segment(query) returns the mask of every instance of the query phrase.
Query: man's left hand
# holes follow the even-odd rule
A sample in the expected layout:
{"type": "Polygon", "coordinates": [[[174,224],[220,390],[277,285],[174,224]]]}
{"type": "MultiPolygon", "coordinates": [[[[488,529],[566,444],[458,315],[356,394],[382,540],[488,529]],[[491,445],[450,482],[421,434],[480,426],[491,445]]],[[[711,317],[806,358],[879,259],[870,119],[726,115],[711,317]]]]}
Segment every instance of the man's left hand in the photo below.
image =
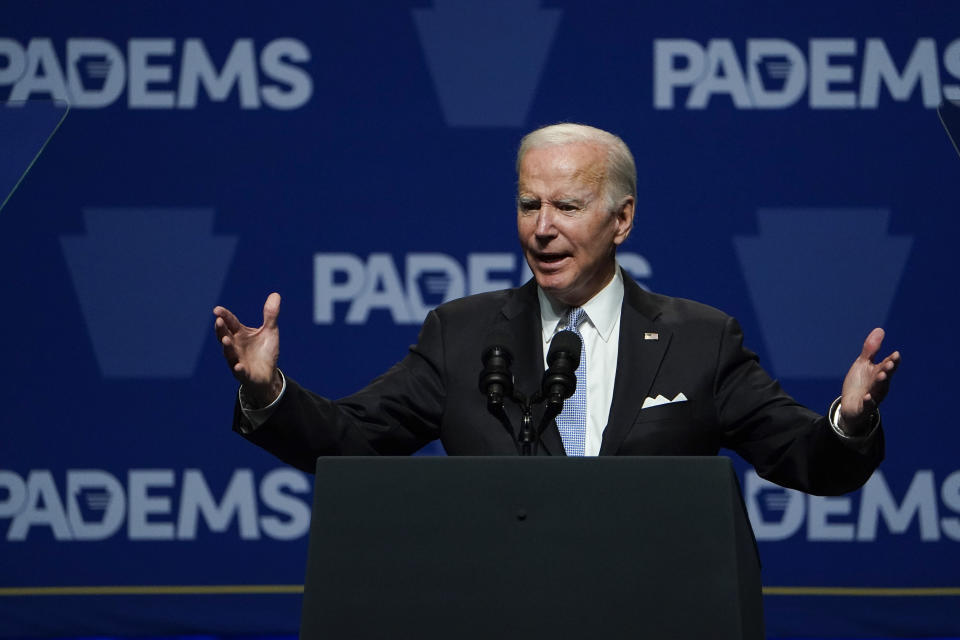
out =
{"type": "Polygon", "coordinates": [[[890,380],[899,365],[901,357],[897,350],[875,365],[874,360],[880,348],[885,335],[884,330],[876,327],[866,338],[860,355],[854,362],[847,374],[843,383],[839,425],[844,432],[852,436],[864,436],[872,425],[872,415],[889,390],[890,380]]]}

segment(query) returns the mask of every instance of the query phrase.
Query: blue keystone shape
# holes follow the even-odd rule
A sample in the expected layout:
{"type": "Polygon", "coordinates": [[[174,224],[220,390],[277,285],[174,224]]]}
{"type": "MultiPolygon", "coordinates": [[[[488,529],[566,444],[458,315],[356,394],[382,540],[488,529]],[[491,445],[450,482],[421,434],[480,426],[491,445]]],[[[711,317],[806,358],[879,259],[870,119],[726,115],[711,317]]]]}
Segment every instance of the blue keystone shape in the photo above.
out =
{"type": "Polygon", "coordinates": [[[236,237],[214,236],[212,232],[214,213],[212,209],[180,208],[88,208],[83,210],[87,232],[86,236],[61,236],[61,244],[102,375],[113,378],[183,378],[192,376],[205,339],[210,329],[210,312],[220,293],[236,246],[236,237]]]}
{"type": "Polygon", "coordinates": [[[890,309],[912,245],[912,237],[886,235],[890,211],[879,209],[791,209],[762,209],[758,211],[759,235],[755,237],[736,236],[733,240],[772,362],[772,370],[780,377],[829,379],[842,378],[862,347],[863,340],[871,329],[884,324],[890,309]]]}
{"type": "Polygon", "coordinates": [[[447,125],[453,127],[519,127],[524,125],[561,16],[560,9],[541,9],[538,0],[435,0],[433,9],[411,9],[447,125]]]}

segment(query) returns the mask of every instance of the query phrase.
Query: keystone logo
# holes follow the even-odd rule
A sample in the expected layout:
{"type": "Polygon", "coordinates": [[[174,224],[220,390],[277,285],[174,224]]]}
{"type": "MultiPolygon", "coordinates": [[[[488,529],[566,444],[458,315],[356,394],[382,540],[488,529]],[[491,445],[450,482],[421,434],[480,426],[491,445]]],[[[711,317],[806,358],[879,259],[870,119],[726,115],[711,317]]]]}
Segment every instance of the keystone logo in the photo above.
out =
{"type": "Polygon", "coordinates": [[[802,493],[780,487],[768,481],[763,480],[753,472],[749,472],[745,479],[746,492],[749,500],[747,504],[749,517],[757,540],[775,541],[785,539],[797,531],[803,522],[805,511],[804,497],[802,493]]]}
{"type": "Polygon", "coordinates": [[[106,519],[106,515],[111,504],[114,500],[114,494],[107,490],[100,488],[82,487],[77,490],[75,497],[77,503],[80,516],[85,522],[94,522],[102,525],[106,519]]]}
{"type": "Polygon", "coordinates": [[[752,63],[751,72],[759,74],[760,84],[766,92],[777,93],[787,93],[787,89],[792,80],[795,85],[800,78],[796,73],[791,74],[791,70],[795,68],[795,62],[787,55],[761,55],[752,63]]]}
{"type": "Polygon", "coordinates": [[[518,127],[524,124],[561,16],[560,9],[540,9],[538,0],[435,0],[433,9],[413,9],[412,14],[447,125],[453,127],[518,127]]]}
{"type": "Polygon", "coordinates": [[[757,212],[760,234],[755,237],[735,237],[733,241],[772,361],[772,368],[779,376],[789,378],[839,378],[847,371],[851,353],[856,353],[871,328],[884,325],[912,244],[912,237],[886,235],[890,211],[873,209],[762,209],[757,212]]]}
{"type": "Polygon", "coordinates": [[[182,208],[88,208],[83,211],[87,235],[61,237],[62,248],[89,332],[100,370],[105,377],[124,378],[190,377],[194,371],[208,328],[206,315],[197,311],[212,307],[220,293],[236,244],[236,237],[212,235],[214,210],[182,208]]]}

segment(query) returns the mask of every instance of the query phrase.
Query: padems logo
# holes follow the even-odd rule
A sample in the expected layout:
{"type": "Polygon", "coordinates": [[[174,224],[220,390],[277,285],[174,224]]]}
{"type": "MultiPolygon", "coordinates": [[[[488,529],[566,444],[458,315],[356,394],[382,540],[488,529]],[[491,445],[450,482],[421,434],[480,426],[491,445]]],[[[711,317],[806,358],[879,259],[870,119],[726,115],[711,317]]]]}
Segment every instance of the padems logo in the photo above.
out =
{"type": "MultiPolygon", "coordinates": [[[[314,324],[332,325],[340,320],[349,325],[362,325],[367,323],[372,313],[388,314],[393,323],[398,325],[422,323],[429,311],[441,303],[468,295],[521,285],[533,276],[523,258],[511,253],[469,253],[464,264],[449,254],[412,252],[404,255],[400,264],[390,253],[370,253],[366,258],[352,253],[318,253],[314,255],[314,324]]],[[[617,262],[645,289],[644,280],[652,277],[652,266],[642,255],[628,252],[617,252],[617,262]]]]}
{"type": "Polygon", "coordinates": [[[758,541],[780,541],[804,532],[807,541],[872,542],[883,536],[908,535],[917,537],[924,542],[960,542],[960,469],[939,477],[931,469],[916,470],[905,489],[901,477],[899,483],[889,484],[881,470],[876,471],[860,492],[850,495],[830,497],[808,495],[778,486],[761,478],[752,469],[746,473],[743,493],[750,520],[758,541]]]}
{"type": "Polygon", "coordinates": [[[33,469],[24,475],[0,468],[0,540],[13,543],[27,541],[32,535],[51,536],[58,541],[98,541],[117,536],[136,541],[150,540],[187,541],[209,534],[233,535],[245,540],[269,539],[288,540],[302,537],[308,532],[310,516],[310,482],[306,475],[293,469],[277,467],[258,479],[251,469],[234,469],[223,491],[213,491],[201,469],[129,469],[124,476],[99,469],[68,469],[56,478],[51,469],[33,469]]]}
{"type": "Polygon", "coordinates": [[[110,106],[125,96],[129,108],[195,109],[202,94],[211,102],[226,102],[234,95],[242,109],[296,109],[306,104],[312,96],[313,80],[300,65],[310,60],[310,51],[302,41],[292,38],[278,38],[261,45],[248,38],[236,39],[228,51],[210,50],[201,38],[187,38],[181,42],[173,38],[130,38],[124,46],[99,38],[69,38],[63,47],[56,46],[51,38],[30,38],[25,46],[14,39],[0,38],[0,100],[13,103],[34,99],[66,100],[72,107],[99,108],[110,106]]]}
{"type": "Polygon", "coordinates": [[[919,38],[906,58],[893,56],[882,38],[869,38],[862,42],[852,38],[811,38],[805,47],[783,39],[751,38],[737,48],[731,39],[712,39],[704,45],[689,39],[658,39],[654,41],[654,106],[658,109],[706,109],[713,97],[729,98],[737,109],[780,109],[795,105],[806,94],[809,107],[815,109],[877,109],[884,91],[895,102],[909,101],[918,91],[926,108],[936,108],[943,98],[960,101],[960,39],[954,39],[940,51],[934,38],[919,38]]]}

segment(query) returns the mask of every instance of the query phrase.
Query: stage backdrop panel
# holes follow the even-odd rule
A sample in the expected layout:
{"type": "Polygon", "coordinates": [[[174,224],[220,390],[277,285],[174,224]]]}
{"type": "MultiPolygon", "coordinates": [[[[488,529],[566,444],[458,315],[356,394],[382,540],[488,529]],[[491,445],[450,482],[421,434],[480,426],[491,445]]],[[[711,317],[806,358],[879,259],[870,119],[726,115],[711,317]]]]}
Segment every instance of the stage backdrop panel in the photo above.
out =
{"type": "MultiPolygon", "coordinates": [[[[955,426],[956,291],[960,162],[934,113],[942,99],[960,100],[960,4],[945,2],[591,2],[580,0],[393,0],[364,2],[142,3],[88,2],[7,3],[0,33],[0,114],[9,124],[27,101],[69,101],[71,111],[0,212],[5,383],[0,391],[0,636],[295,632],[306,554],[312,481],[229,432],[236,387],[213,335],[211,308],[219,302],[256,325],[268,292],[281,292],[282,370],[309,387],[335,398],[356,390],[403,356],[428,310],[445,299],[520,284],[529,277],[516,242],[514,153],[521,135],[535,126],[567,120],[594,124],[620,134],[636,154],[640,181],[636,227],[621,253],[621,264],[650,290],[704,301],[736,316],[763,363],[798,400],[825,412],[870,328],[886,327],[885,351],[900,349],[905,359],[883,409],[888,458],[863,490],[845,497],[811,498],[763,482],[738,461],[738,470],[763,560],[769,635],[960,635],[960,437],[955,426]]],[[[46,138],[5,135],[1,198],[16,184],[46,138]]]]}

